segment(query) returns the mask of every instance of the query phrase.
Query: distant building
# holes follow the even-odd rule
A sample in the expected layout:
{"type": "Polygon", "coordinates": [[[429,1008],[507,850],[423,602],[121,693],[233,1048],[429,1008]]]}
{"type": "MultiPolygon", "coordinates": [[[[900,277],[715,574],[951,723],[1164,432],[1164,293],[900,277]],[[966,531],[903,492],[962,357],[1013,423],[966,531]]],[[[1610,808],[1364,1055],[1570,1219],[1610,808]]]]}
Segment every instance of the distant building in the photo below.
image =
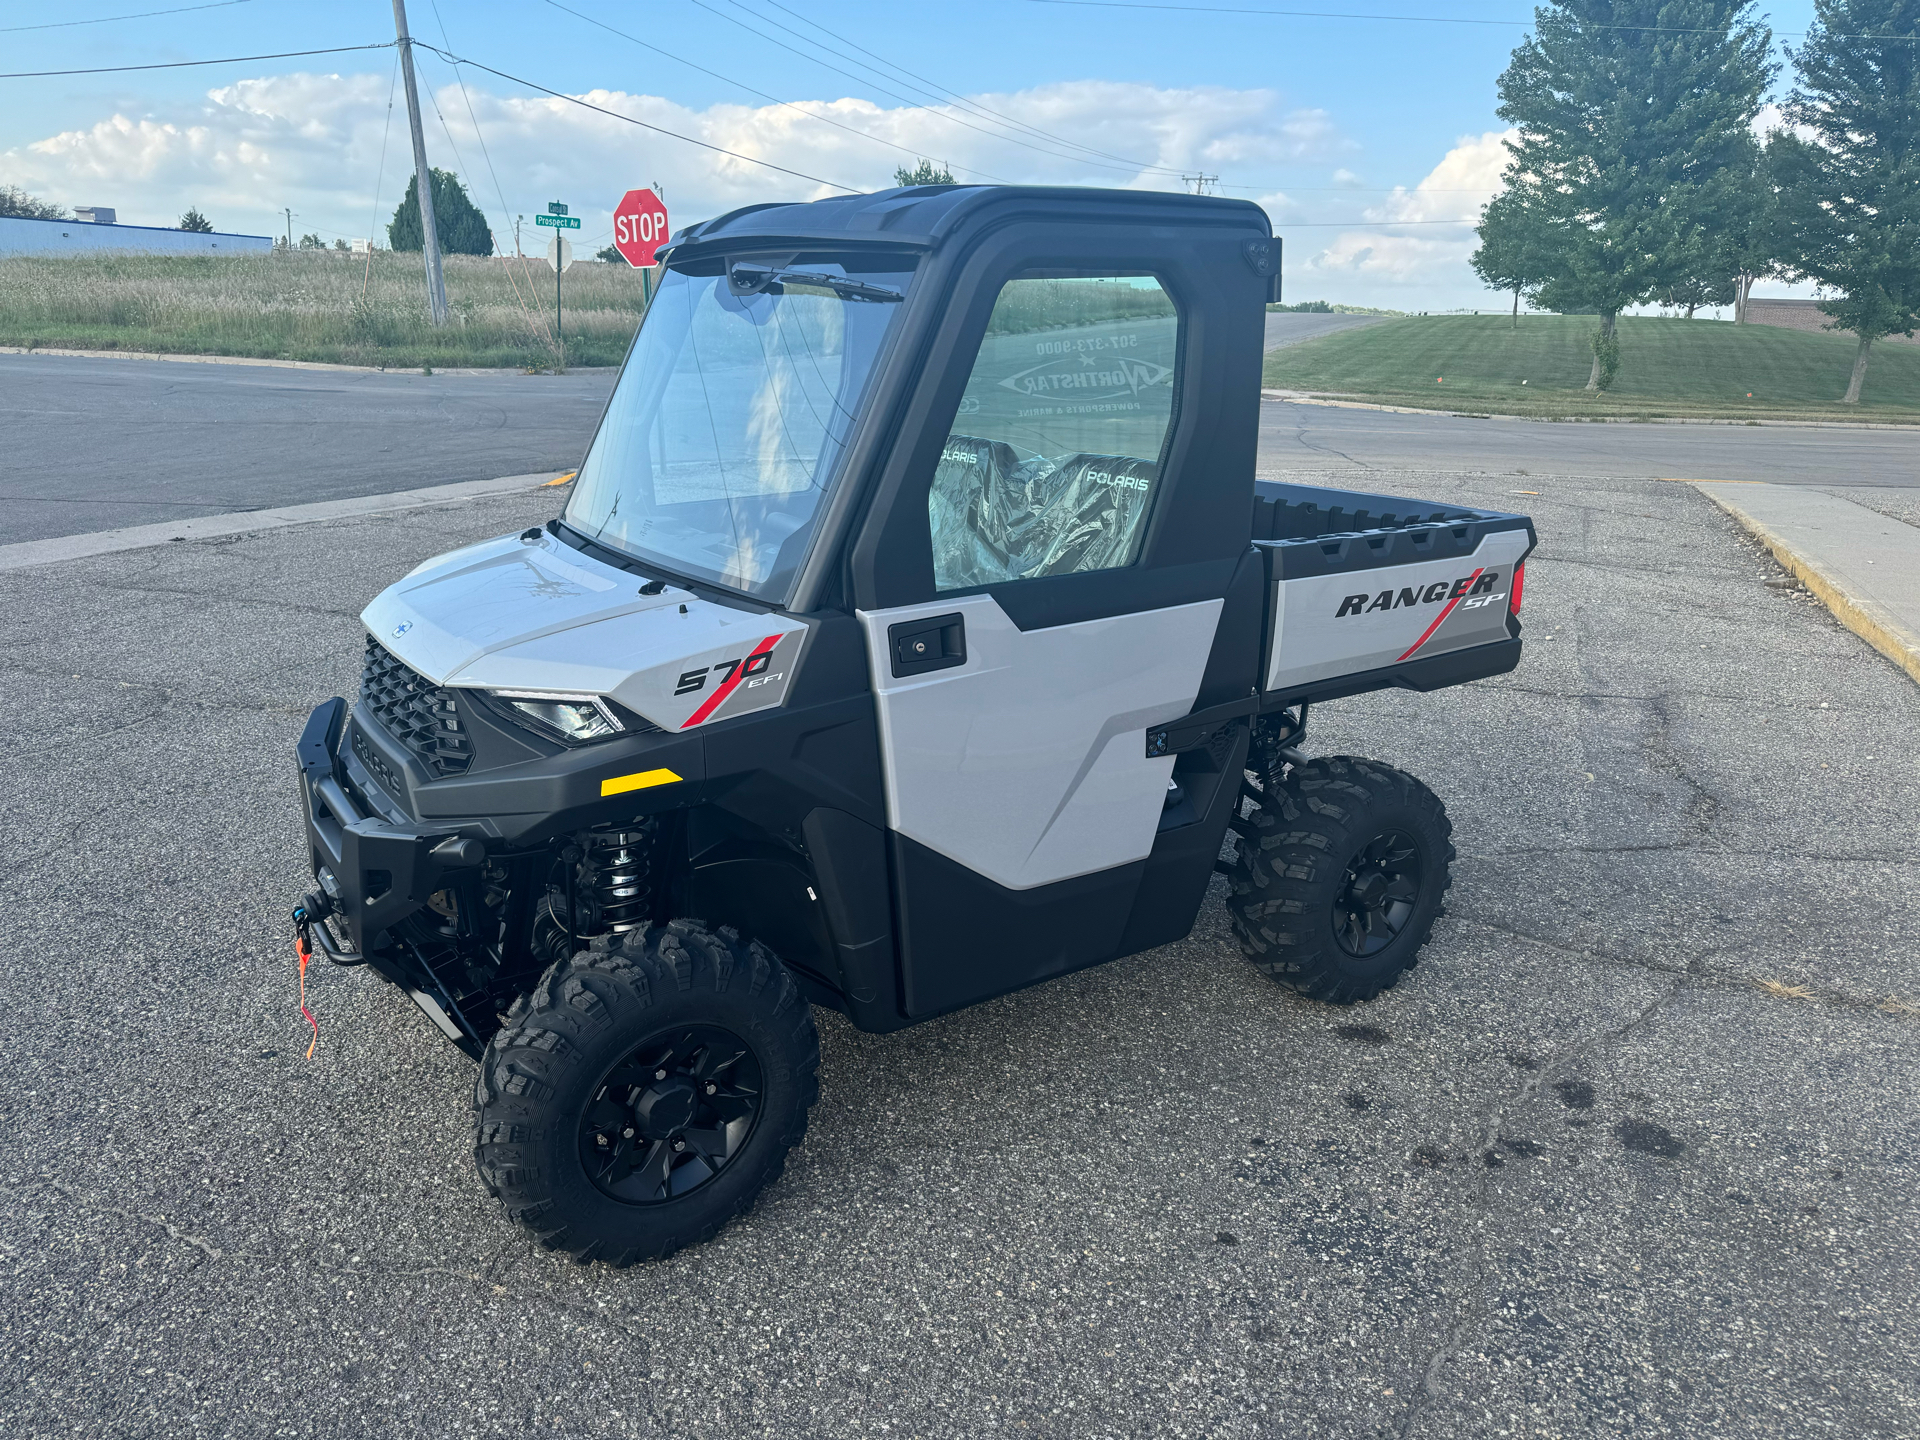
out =
{"type": "Polygon", "coordinates": [[[113,207],[93,206],[76,206],[75,211],[75,218],[82,223],[103,224],[111,225],[116,223],[116,211],[113,207]]]}
{"type": "MultiPolygon", "coordinates": [[[[1815,332],[1827,331],[1829,327],[1829,317],[1818,308],[1820,302],[1810,299],[1750,298],[1747,308],[1747,323],[1751,324],[1815,332]]],[[[1917,343],[1917,336],[1912,332],[1907,335],[1885,337],[1887,341],[1917,343]]],[[[1840,334],[1853,334],[1836,330],[1840,334]]]]}
{"type": "Polygon", "coordinates": [[[113,210],[93,206],[91,213],[107,219],[66,221],[0,217],[0,256],[11,254],[48,254],[94,252],[169,254],[230,254],[269,251],[273,245],[273,237],[220,233],[209,233],[113,223],[113,210]]]}

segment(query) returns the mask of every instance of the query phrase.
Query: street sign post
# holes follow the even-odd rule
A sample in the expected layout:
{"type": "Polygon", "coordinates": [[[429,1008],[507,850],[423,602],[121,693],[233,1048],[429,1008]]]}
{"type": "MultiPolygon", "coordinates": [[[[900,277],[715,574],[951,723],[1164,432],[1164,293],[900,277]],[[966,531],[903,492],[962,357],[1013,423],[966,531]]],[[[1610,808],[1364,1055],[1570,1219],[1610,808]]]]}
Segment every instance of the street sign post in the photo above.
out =
{"type": "MultiPolygon", "coordinates": [[[[561,328],[562,321],[561,300],[561,273],[573,263],[571,243],[557,230],[550,243],[546,253],[547,262],[554,268],[556,279],[556,340],[561,356],[561,363],[564,367],[564,341],[561,328]]],[[[552,221],[566,222],[566,217],[536,216],[536,221],[544,223],[552,221]]],[[[573,220],[572,225],[577,228],[579,220],[573,220]]]]}

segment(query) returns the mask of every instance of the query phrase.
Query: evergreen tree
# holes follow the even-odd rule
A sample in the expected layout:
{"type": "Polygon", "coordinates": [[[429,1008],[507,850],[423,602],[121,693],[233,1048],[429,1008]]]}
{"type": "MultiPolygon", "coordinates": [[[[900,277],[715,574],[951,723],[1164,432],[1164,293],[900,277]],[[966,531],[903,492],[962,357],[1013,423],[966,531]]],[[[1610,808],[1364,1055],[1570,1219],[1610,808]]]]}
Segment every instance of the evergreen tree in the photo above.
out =
{"type": "Polygon", "coordinates": [[[1548,231],[1539,210],[1529,206],[1523,192],[1504,191],[1485,206],[1478,228],[1481,243],[1471,258],[1472,267],[1490,288],[1514,294],[1511,323],[1518,327],[1518,304],[1522,295],[1536,290],[1554,274],[1548,231]]]}
{"type": "Polygon", "coordinates": [[[210,221],[194,207],[190,207],[180,218],[178,228],[183,231],[201,233],[212,233],[214,228],[210,221]]]}
{"type": "Polygon", "coordinates": [[[922,159],[915,168],[900,167],[895,170],[896,185],[903,187],[930,185],[956,185],[955,178],[944,164],[937,167],[933,162],[922,159]]]}
{"type": "MultiPolygon", "coordinates": [[[[481,211],[473,204],[457,175],[432,167],[430,179],[438,243],[443,254],[491,255],[494,250],[493,237],[481,211]]],[[[418,201],[418,185],[410,178],[403,199],[387,229],[392,250],[420,252],[424,244],[418,201]]]]}
{"type": "Polygon", "coordinates": [[[1917,107],[1917,0],[1816,0],[1816,20],[1800,50],[1791,52],[1798,82],[1784,111],[1791,122],[1813,132],[1812,142],[1785,131],[1770,137],[1768,159],[1781,189],[1785,256],[1792,271],[1843,293],[1820,304],[1836,325],[1858,335],[1857,351],[1844,403],[1858,403],[1872,343],[1883,335],[1911,333],[1917,322],[1917,266],[1921,264],[1921,232],[1917,226],[1917,107]]]}
{"type": "Polygon", "coordinates": [[[1533,296],[1550,309],[1599,315],[1589,390],[1605,389],[1618,362],[1617,314],[1711,269],[1716,231],[1738,210],[1740,161],[1772,69],[1768,62],[1769,31],[1753,19],[1749,0],[1554,0],[1536,9],[1535,34],[1519,46],[1499,81],[1500,115],[1519,130],[1504,179],[1518,209],[1537,218],[1540,250],[1552,268],[1533,296]]]}

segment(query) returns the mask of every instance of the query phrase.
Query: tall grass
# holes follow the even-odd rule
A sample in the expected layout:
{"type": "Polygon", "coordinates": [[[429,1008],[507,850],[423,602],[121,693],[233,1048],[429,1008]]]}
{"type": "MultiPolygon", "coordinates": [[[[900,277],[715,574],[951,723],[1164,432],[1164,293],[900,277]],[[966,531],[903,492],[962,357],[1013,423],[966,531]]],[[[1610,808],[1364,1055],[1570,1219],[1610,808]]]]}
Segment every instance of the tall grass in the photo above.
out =
{"type": "MultiPolygon", "coordinates": [[[[12,256],[0,258],[0,345],[209,354],[410,368],[427,366],[554,367],[564,355],[555,342],[555,277],[544,262],[447,256],[444,265],[450,320],[438,329],[428,319],[421,257],[384,251],[366,257],[339,252],[295,250],[230,256],[12,256]]],[[[560,279],[565,364],[610,365],[620,362],[644,311],[642,275],[624,266],[579,262],[560,279]]]]}

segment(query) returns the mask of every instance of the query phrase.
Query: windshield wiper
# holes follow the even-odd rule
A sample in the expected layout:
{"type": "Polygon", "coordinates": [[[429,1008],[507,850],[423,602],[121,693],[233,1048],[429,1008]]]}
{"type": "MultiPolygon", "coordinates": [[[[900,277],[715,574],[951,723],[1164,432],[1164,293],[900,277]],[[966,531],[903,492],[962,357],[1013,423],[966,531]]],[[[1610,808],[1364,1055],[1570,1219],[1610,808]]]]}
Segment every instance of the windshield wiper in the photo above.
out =
{"type": "Polygon", "coordinates": [[[844,299],[889,303],[904,301],[903,292],[838,275],[749,265],[735,265],[729,273],[729,289],[737,295],[761,293],[775,283],[809,285],[830,289],[844,299]]]}

